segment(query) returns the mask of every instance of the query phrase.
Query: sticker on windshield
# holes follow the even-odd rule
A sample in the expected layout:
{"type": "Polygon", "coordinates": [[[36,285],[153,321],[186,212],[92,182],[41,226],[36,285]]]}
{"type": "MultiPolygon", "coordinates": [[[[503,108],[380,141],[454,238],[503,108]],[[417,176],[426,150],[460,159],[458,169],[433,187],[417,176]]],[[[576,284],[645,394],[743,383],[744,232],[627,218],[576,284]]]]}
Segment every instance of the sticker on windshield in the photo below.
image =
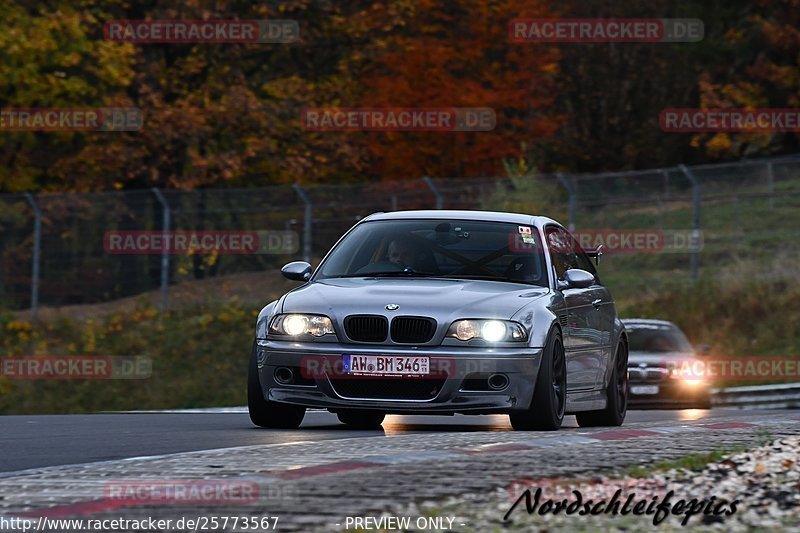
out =
{"type": "Polygon", "coordinates": [[[520,235],[521,234],[525,234],[530,235],[532,234],[532,230],[531,227],[525,226],[518,226],[520,235]]]}

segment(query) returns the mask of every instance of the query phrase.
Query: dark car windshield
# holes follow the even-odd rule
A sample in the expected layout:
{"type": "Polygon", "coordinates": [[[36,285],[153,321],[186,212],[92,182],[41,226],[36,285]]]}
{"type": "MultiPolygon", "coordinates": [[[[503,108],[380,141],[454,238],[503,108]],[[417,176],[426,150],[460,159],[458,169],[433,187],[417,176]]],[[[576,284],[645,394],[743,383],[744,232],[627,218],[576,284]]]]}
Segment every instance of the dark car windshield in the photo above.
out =
{"type": "Polygon", "coordinates": [[[631,323],[625,321],[625,327],[628,334],[629,346],[629,351],[652,352],[658,353],[673,352],[681,352],[685,353],[692,352],[693,348],[684,334],[675,325],[659,324],[631,323]]]}
{"type": "Polygon", "coordinates": [[[322,265],[314,279],[350,277],[422,277],[495,280],[536,285],[547,287],[548,283],[543,254],[537,230],[533,227],[507,223],[463,220],[387,220],[366,222],[358,226],[339,243],[322,265]]]}

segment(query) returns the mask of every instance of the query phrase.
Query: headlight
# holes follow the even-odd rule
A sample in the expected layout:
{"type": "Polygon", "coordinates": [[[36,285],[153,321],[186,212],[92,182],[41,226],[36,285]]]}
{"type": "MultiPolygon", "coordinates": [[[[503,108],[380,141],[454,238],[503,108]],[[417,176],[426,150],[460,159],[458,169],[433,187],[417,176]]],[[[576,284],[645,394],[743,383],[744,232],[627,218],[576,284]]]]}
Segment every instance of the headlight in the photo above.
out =
{"type": "Polygon", "coordinates": [[[274,335],[286,335],[294,337],[307,334],[317,337],[321,337],[327,334],[334,334],[334,329],[331,321],[327,316],[304,314],[285,314],[277,316],[271,321],[269,329],[269,334],[274,335]]]}
{"type": "Polygon", "coordinates": [[[682,381],[684,385],[699,385],[705,382],[704,377],[701,371],[691,367],[691,363],[688,363],[681,366],[668,369],[668,374],[670,378],[682,381]]]}
{"type": "Polygon", "coordinates": [[[512,321],[490,320],[468,320],[458,320],[451,325],[446,336],[455,338],[462,341],[468,341],[474,338],[482,339],[489,342],[514,341],[522,342],[527,340],[527,334],[524,328],[518,323],[512,321]]]}

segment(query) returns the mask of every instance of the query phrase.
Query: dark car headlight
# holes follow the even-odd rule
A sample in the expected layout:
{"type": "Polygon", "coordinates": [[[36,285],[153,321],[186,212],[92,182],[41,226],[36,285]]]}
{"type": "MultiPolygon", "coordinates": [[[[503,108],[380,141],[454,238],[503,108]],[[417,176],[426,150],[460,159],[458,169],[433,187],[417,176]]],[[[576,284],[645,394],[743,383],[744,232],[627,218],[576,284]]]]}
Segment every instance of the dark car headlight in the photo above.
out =
{"type": "Polygon", "coordinates": [[[329,317],[323,315],[303,314],[282,314],[274,317],[271,322],[269,328],[269,335],[276,335],[298,337],[305,335],[310,335],[316,337],[321,337],[328,334],[335,334],[332,322],[329,317]]]}
{"type": "Polygon", "coordinates": [[[451,337],[463,341],[468,341],[474,339],[482,339],[488,342],[522,342],[527,341],[527,333],[523,326],[517,322],[500,320],[470,319],[466,319],[453,322],[448,330],[447,337],[451,337]]]}

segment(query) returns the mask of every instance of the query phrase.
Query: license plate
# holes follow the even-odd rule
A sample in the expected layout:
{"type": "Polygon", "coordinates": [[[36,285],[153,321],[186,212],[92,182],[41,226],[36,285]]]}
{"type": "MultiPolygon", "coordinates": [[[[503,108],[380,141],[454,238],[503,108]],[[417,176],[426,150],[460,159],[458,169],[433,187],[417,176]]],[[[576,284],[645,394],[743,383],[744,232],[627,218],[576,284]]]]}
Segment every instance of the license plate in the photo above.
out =
{"type": "Polygon", "coordinates": [[[349,355],[342,355],[343,370],[346,374],[355,375],[388,376],[407,376],[428,375],[430,371],[429,357],[383,356],[349,355]]]}
{"type": "Polygon", "coordinates": [[[649,395],[658,394],[659,390],[659,386],[655,385],[644,385],[640,386],[631,386],[629,391],[633,394],[642,395],[649,395]]]}

